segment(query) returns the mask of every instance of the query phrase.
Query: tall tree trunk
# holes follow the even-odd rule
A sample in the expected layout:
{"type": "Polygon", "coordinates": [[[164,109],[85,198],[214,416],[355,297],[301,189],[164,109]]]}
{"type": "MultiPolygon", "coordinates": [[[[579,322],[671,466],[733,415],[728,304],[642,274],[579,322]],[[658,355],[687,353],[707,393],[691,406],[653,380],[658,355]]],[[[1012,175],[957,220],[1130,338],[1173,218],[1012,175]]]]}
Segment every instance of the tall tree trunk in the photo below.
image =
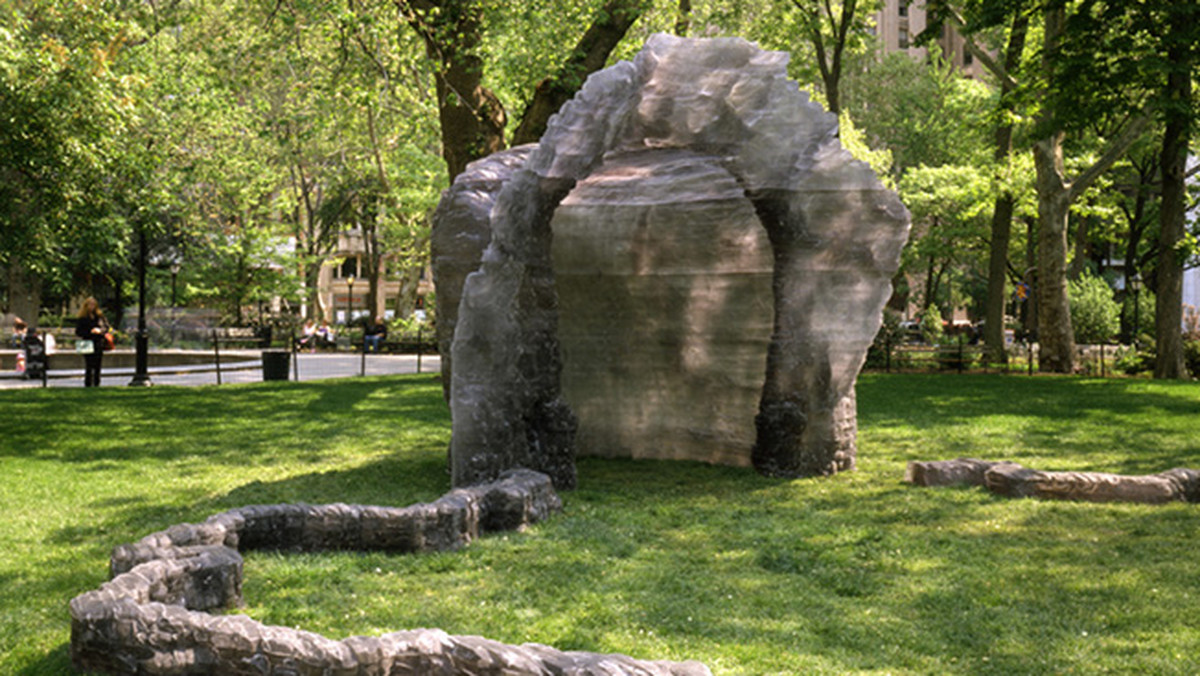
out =
{"type": "Polygon", "coordinates": [[[366,309],[368,313],[366,320],[368,325],[373,324],[377,317],[382,316],[380,310],[382,305],[381,300],[384,294],[383,283],[383,273],[385,269],[381,256],[377,255],[368,255],[365,260],[364,269],[368,279],[368,289],[365,301],[366,309]]]}
{"type": "MultiPolygon", "coordinates": [[[[1062,373],[1072,372],[1075,365],[1075,342],[1070,317],[1066,280],[1067,222],[1071,204],[1124,154],[1142,134],[1149,120],[1143,117],[1131,120],[1120,134],[1109,142],[1103,154],[1073,181],[1068,181],[1065,175],[1062,155],[1064,132],[1056,128],[1034,144],[1033,151],[1037,176],[1036,184],[1038,199],[1038,299],[1040,356],[1039,365],[1043,370],[1062,373]]],[[[1065,24],[1065,10],[1060,6],[1047,8],[1045,18],[1043,67],[1052,87],[1055,68],[1052,62],[1065,24]]],[[[1052,111],[1043,111],[1041,121],[1045,126],[1052,111]]]]}
{"type": "MultiPolygon", "coordinates": [[[[1008,256],[1015,199],[1011,192],[1006,190],[996,197],[992,215],[989,260],[988,290],[985,306],[984,342],[991,362],[1006,362],[1005,327],[1006,284],[1007,278],[1008,256]]],[[[1005,55],[1005,70],[1010,72],[1017,67],[1025,45],[1028,25],[1028,16],[1023,13],[1014,18],[1005,55]]],[[[1009,122],[1010,116],[1004,115],[1005,120],[997,126],[994,136],[995,141],[994,158],[998,165],[1006,163],[1012,150],[1013,123],[1009,122]]],[[[1005,100],[1015,88],[1015,83],[1006,78],[1001,78],[1001,106],[1004,112],[1012,108],[1005,100]]]]}
{"type": "MultiPolygon", "coordinates": [[[[525,109],[512,140],[514,146],[538,141],[543,134],[550,117],[575,95],[589,75],[603,68],[609,55],[646,8],[646,0],[608,0],[597,12],[592,23],[555,74],[541,81],[537,86],[532,99],[525,109]]],[[[685,3],[681,2],[679,11],[683,11],[685,3]]]]}
{"type": "Polygon", "coordinates": [[[825,92],[827,107],[830,112],[836,115],[840,114],[840,79],[843,68],[843,58],[851,30],[854,25],[858,9],[857,0],[842,0],[840,16],[834,16],[834,5],[827,0],[792,0],[794,6],[801,12],[805,19],[807,36],[814,49],[825,92]],[[828,39],[822,31],[827,26],[829,33],[828,39]]]}
{"type": "MultiPolygon", "coordinates": [[[[398,272],[400,283],[396,303],[396,316],[403,318],[411,316],[415,308],[419,295],[420,280],[425,268],[425,263],[407,257],[396,263],[401,266],[398,272]]],[[[429,247],[428,234],[414,244],[414,248],[418,250],[425,250],[429,247]]]]}
{"type": "MultiPolygon", "coordinates": [[[[1039,319],[1039,368],[1045,372],[1072,373],[1075,366],[1075,347],[1073,327],[1071,322],[1065,275],[1067,244],[1067,226],[1070,204],[1070,187],[1065,175],[1063,160],[1063,132],[1056,129],[1034,143],[1033,152],[1036,174],[1036,190],[1038,202],[1037,276],[1039,283],[1036,289],[1039,319]]],[[[1048,78],[1053,81],[1053,59],[1065,22],[1065,11],[1061,8],[1047,8],[1044,13],[1043,57],[1042,68],[1048,78]]],[[[1042,112],[1043,124],[1054,111],[1042,112]]]]}
{"type": "Polygon", "coordinates": [[[8,295],[8,311],[25,321],[31,326],[37,326],[41,303],[41,294],[42,288],[41,281],[35,274],[31,274],[25,267],[20,258],[13,257],[4,268],[8,295]]]}
{"type": "Polygon", "coordinates": [[[1183,256],[1176,248],[1185,235],[1185,179],[1188,144],[1190,139],[1192,84],[1189,46],[1175,39],[1168,50],[1169,61],[1175,66],[1167,75],[1166,96],[1172,107],[1168,109],[1161,154],[1163,183],[1160,216],[1160,241],[1156,285],[1157,300],[1155,313],[1156,357],[1154,377],[1158,379],[1179,379],[1189,377],[1183,358],[1182,329],[1182,300],[1183,256]]]}
{"type": "Polygon", "coordinates": [[[1008,361],[1005,342],[1005,314],[1008,259],[1014,203],[1013,195],[1006,191],[996,197],[993,210],[989,259],[988,289],[985,307],[984,340],[990,362],[1001,363],[1008,361]]]}
{"type": "Polygon", "coordinates": [[[692,6],[691,0],[679,0],[675,25],[674,30],[675,35],[682,37],[686,37],[690,29],[692,6]]]}
{"type": "Polygon", "coordinates": [[[364,219],[363,234],[363,241],[366,254],[366,268],[369,282],[368,291],[368,325],[373,325],[377,318],[382,317],[384,291],[385,253],[378,235],[392,203],[392,189],[385,167],[376,127],[374,110],[373,106],[367,106],[368,135],[375,163],[376,177],[379,184],[379,196],[372,202],[373,208],[365,211],[368,217],[364,219]]]}
{"type": "Polygon", "coordinates": [[[1075,366],[1075,343],[1069,308],[1066,279],[1067,225],[1070,203],[1070,192],[1063,175],[1062,150],[1062,133],[1057,133],[1035,142],[1034,149],[1038,203],[1037,273],[1039,282],[1036,293],[1039,317],[1039,369],[1059,373],[1072,373],[1075,366]]]}
{"type": "Polygon", "coordinates": [[[1037,280],[1036,268],[1037,262],[1037,231],[1035,218],[1026,217],[1026,247],[1025,256],[1026,270],[1023,279],[1030,291],[1022,306],[1022,326],[1029,340],[1033,340],[1038,333],[1037,290],[1040,286],[1037,280]]]}
{"type": "Polygon", "coordinates": [[[1072,230],[1071,239],[1073,251],[1067,271],[1067,277],[1071,280],[1078,280],[1086,269],[1090,248],[1088,238],[1090,220],[1085,217],[1075,219],[1072,230]]]}
{"type": "Polygon", "coordinates": [[[438,101],[443,153],[451,182],[470,162],[504,148],[505,111],[498,99],[490,90],[482,86],[483,62],[478,52],[482,38],[482,12],[479,3],[472,0],[398,0],[397,4],[403,16],[425,42],[428,56],[440,65],[435,70],[435,84],[438,101]]]}

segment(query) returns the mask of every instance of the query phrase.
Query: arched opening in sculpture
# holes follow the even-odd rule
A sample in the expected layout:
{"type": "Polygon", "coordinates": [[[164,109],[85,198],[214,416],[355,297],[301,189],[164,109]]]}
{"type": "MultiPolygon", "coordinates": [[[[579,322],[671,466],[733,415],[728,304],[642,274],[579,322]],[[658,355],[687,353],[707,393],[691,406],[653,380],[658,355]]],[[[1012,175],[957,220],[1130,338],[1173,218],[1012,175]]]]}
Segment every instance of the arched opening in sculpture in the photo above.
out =
{"type": "Polygon", "coordinates": [[[679,149],[646,149],[609,155],[595,172],[579,182],[559,206],[553,218],[551,251],[559,306],[558,339],[563,354],[562,395],[580,420],[575,444],[579,454],[592,456],[698,460],[721,464],[748,466],[755,437],[754,426],[774,316],[772,289],[773,258],[767,233],[733,175],[707,157],[679,149]]]}
{"type": "MultiPolygon", "coordinates": [[[[763,474],[793,476],[834,473],[854,466],[855,443],[853,382],[878,325],[909,224],[906,210],[864,164],[853,160],[836,139],[836,120],[807,99],[786,76],[785,54],[762,51],[741,39],[692,40],[656,35],[633,63],[623,62],[592,77],[574,100],[554,118],[545,136],[526,158],[486,161],[482,177],[459,179],[439,208],[440,213],[473,212],[491,237],[475,271],[464,280],[456,317],[443,314],[441,330],[454,332],[447,342],[452,357],[449,391],[453,422],[451,465],[456,486],[487,481],[509,467],[527,467],[550,474],[558,487],[574,486],[577,418],[563,390],[563,346],[559,332],[561,312],[554,248],[554,214],[578,183],[605,178],[605,162],[624,162],[622,171],[637,169],[639,158],[660,172],[665,167],[711,168],[714,185],[726,179],[751,207],[771,243],[771,328],[764,366],[757,371],[760,385],[750,461],[763,474]]],[[[454,289],[439,278],[439,294],[453,303],[454,289]]],[[[435,222],[435,276],[441,259],[435,222]]],[[[449,227],[450,241],[470,229],[449,227]]]]}

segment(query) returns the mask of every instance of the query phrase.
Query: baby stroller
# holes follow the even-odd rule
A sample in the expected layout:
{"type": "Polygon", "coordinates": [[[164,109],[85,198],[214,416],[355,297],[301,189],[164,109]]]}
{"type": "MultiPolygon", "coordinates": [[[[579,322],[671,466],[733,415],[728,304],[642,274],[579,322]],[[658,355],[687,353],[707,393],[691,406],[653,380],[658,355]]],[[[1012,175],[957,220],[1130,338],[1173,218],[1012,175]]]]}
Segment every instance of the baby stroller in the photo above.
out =
{"type": "Polygon", "coordinates": [[[30,328],[23,340],[23,346],[25,353],[25,365],[24,378],[42,380],[46,377],[47,361],[47,355],[44,341],[35,328],[30,328]]]}

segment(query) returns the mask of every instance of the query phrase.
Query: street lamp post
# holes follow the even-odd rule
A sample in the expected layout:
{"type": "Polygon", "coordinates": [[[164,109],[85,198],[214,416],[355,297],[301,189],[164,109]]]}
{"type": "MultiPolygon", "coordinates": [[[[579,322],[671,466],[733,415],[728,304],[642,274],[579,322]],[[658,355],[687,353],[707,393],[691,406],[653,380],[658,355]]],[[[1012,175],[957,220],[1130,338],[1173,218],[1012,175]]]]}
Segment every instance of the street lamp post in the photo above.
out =
{"type": "Polygon", "coordinates": [[[180,263],[176,261],[170,265],[171,279],[171,345],[175,348],[175,344],[177,325],[177,317],[176,313],[177,303],[177,277],[180,271],[181,267],[180,263]]]}
{"type": "Polygon", "coordinates": [[[347,330],[350,328],[352,315],[354,295],[354,289],[355,277],[352,275],[347,278],[349,294],[346,321],[347,330]]]}
{"type": "Polygon", "coordinates": [[[149,386],[153,385],[148,373],[148,338],[146,330],[145,307],[146,282],[147,242],[144,226],[139,231],[138,286],[138,318],[135,342],[136,353],[135,360],[135,373],[128,386],[149,386]]]}
{"type": "Polygon", "coordinates": [[[1131,289],[1134,295],[1134,318],[1132,334],[1132,340],[1135,351],[1138,347],[1138,343],[1140,328],[1140,292],[1142,285],[1142,279],[1139,273],[1135,271],[1129,281],[1131,289]]]}

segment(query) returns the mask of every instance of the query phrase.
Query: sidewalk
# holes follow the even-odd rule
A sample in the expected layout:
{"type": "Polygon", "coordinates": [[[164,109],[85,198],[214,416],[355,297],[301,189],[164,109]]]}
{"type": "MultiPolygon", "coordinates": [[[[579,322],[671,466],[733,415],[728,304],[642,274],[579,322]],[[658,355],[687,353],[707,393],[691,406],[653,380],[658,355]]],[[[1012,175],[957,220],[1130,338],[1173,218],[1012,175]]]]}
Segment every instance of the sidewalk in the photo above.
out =
{"type": "MultiPolygon", "coordinates": [[[[288,370],[288,379],[304,381],[332,378],[358,377],[364,370],[367,376],[409,374],[418,372],[418,357],[413,355],[367,354],[364,360],[361,354],[298,353],[291,356],[296,360],[288,370]]],[[[213,363],[151,367],[148,371],[152,385],[193,386],[217,384],[217,371],[213,363]]],[[[221,353],[220,379],[222,384],[254,382],[263,382],[261,352],[235,350],[221,353]]],[[[52,356],[46,383],[47,387],[83,387],[83,369],[54,369],[52,356]]],[[[128,386],[135,370],[129,367],[102,367],[101,386],[128,386]]],[[[26,380],[11,373],[4,373],[0,378],[0,389],[37,388],[44,386],[41,380],[26,380]]],[[[421,373],[435,374],[440,372],[440,358],[436,355],[421,355],[419,364],[421,373]]]]}

